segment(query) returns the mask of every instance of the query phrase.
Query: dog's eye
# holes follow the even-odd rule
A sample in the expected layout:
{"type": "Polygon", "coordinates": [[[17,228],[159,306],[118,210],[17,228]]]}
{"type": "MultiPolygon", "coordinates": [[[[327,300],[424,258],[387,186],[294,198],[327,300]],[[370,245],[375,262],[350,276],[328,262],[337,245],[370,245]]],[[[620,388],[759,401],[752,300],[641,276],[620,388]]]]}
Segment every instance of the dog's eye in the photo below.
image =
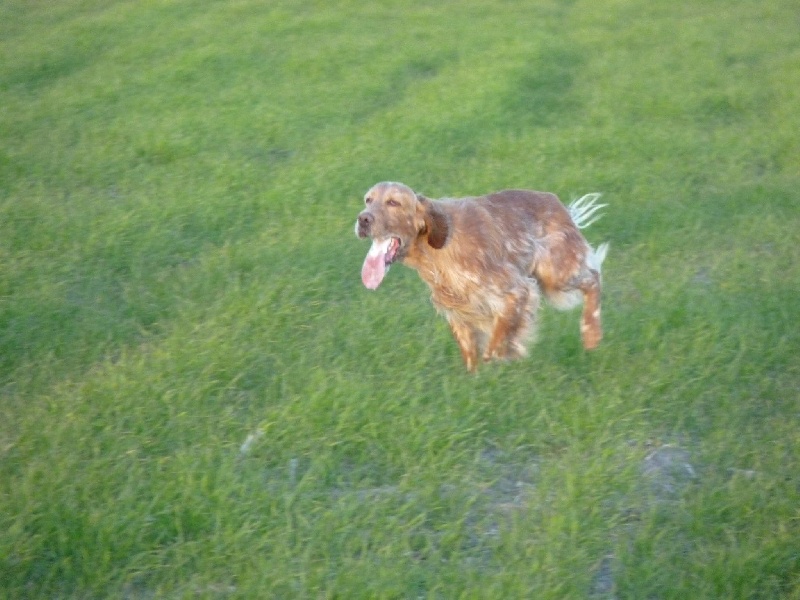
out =
{"type": "Polygon", "coordinates": [[[389,206],[393,207],[397,207],[401,205],[400,204],[397,200],[393,199],[389,199],[386,204],[389,206]]]}
{"type": "Polygon", "coordinates": [[[369,197],[365,198],[365,204],[369,205],[370,204],[372,203],[373,199],[372,197],[369,197]]]}

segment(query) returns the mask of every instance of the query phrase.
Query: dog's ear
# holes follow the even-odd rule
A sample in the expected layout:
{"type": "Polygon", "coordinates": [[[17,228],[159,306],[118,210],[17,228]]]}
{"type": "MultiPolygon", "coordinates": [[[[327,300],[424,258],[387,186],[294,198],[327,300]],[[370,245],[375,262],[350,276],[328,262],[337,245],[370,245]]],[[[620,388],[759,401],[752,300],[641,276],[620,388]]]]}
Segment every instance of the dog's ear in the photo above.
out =
{"type": "Polygon", "coordinates": [[[437,207],[436,203],[421,195],[417,194],[417,199],[422,211],[422,217],[424,221],[424,227],[420,233],[426,233],[428,244],[435,249],[441,249],[446,244],[449,233],[449,222],[446,214],[437,207]]]}

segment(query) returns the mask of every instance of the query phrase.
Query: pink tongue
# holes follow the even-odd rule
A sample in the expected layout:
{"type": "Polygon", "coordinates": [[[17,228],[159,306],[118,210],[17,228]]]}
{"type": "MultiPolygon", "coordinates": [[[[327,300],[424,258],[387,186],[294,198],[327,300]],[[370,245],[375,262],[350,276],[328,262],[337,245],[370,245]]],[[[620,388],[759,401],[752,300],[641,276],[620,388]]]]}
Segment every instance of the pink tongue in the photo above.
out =
{"type": "Polygon", "coordinates": [[[372,245],[367,255],[363,264],[361,274],[363,284],[369,289],[375,289],[379,286],[385,275],[386,271],[386,266],[385,257],[391,241],[391,237],[383,241],[373,240],[372,245]]]}

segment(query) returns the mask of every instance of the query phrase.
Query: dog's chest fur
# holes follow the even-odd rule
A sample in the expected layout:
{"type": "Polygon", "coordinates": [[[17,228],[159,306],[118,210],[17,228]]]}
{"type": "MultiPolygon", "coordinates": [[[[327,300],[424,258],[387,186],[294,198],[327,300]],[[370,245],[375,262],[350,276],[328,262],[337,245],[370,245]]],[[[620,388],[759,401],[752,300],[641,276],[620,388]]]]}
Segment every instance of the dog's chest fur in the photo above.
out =
{"type": "Polygon", "coordinates": [[[537,285],[530,276],[537,251],[537,237],[530,224],[530,215],[512,204],[506,203],[499,206],[490,202],[467,199],[438,201],[439,206],[448,214],[453,235],[457,235],[460,243],[447,245],[437,251],[421,241],[414,244],[404,261],[406,265],[415,269],[432,290],[431,299],[438,310],[446,315],[457,315],[465,319],[490,323],[504,305],[509,291],[537,285]],[[497,212],[519,212],[518,219],[497,219],[497,212]]]}

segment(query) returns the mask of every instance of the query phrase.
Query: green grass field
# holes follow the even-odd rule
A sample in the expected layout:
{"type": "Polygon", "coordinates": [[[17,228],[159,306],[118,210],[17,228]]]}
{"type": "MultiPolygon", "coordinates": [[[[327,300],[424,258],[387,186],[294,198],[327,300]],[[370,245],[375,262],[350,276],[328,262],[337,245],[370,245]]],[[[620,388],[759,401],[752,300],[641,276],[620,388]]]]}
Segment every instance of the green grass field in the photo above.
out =
{"type": "Polygon", "coordinates": [[[797,3],[791,0],[410,1],[8,1],[0,12],[0,598],[95,599],[228,598],[371,599],[800,599],[800,50],[797,3]],[[604,274],[605,341],[590,355],[579,346],[578,314],[543,310],[539,340],[526,360],[464,372],[456,345],[415,272],[397,265],[375,293],[362,287],[359,273],[368,245],[352,235],[363,194],[374,182],[400,180],[431,197],[478,194],[514,186],[554,191],[565,201],[598,190],[609,204],[605,218],[585,232],[592,243],[611,242],[604,274]]]}

